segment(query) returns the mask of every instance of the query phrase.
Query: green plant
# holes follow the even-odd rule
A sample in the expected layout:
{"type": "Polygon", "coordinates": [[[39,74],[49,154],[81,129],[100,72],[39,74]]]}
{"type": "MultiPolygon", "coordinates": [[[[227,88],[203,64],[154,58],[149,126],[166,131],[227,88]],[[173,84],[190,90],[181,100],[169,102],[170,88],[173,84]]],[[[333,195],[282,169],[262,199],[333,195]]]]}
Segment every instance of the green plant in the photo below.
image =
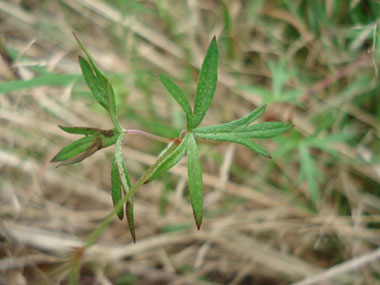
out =
{"type": "Polygon", "coordinates": [[[244,145],[263,156],[271,157],[265,148],[249,139],[252,138],[270,138],[281,134],[293,126],[282,122],[266,122],[250,125],[264,113],[266,105],[259,107],[243,118],[230,122],[218,125],[199,127],[210,105],[214,95],[217,83],[218,51],[215,36],[209,46],[200,71],[193,109],[182,91],[173,80],[164,75],[160,75],[160,80],[185,113],[188,127],[180,133],[178,138],[170,138],[160,137],[140,130],[124,129],[119,122],[116,109],[114,92],[112,86],[108,80],[98,68],[92,58],[77,37],[76,38],[87,58],[79,57],[79,62],[85,80],[96,100],[108,113],[114,125],[112,130],[104,130],[96,128],[72,127],[59,126],[63,131],[73,134],[79,134],[84,136],[63,148],[52,160],[52,162],[60,162],[58,166],[71,164],[79,162],[101,149],[116,144],[112,160],[111,178],[112,184],[112,198],[114,205],[114,209],[90,236],[86,243],[86,247],[91,246],[116,214],[121,219],[124,218],[124,207],[132,237],[135,241],[135,227],[133,211],[133,196],[138,188],[162,175],[179,162],[182,157],[187,153],[188,179],[189,193],[195,221],[198,230],[201,226],[203,213],[203,189],[201,164],[198,154],[198,149],[196,138],[209,140],[234,142],[244,145]],[[132,185],[129,177],[121,147],[123,139],[127,134],[138,134],[169,143],[168,147],[163,151],[155,163],[132,185]]]}

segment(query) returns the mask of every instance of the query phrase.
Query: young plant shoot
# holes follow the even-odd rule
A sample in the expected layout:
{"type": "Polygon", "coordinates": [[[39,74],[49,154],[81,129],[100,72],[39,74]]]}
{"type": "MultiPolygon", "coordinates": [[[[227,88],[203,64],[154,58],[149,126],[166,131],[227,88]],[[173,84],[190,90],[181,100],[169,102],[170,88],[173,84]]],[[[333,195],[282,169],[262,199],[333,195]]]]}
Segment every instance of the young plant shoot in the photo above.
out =
{"type": "MultiPolygon", "coordinates": [[[[203,188],[201,163],[198,152],[197,138],[205,140],[226,141],[241,144],[262,155],[270,158],[270,155],[265,148],[252,140],[252,138],[270,138],[280,135],[292,127],[290,124],[281,122],[266,122],[255,124],[251,124],[262,116],[265,110],[265,105],[254,110],[243,118],[223,124],[199,127],[213,99],[217,84],[218,72],[218,50],[215,36],[209,46],[200,71],[193,108],[182,91],[172,79],[165,75],[161,75],[159,79],[184,112],[187,123],[186,128],[180,133],[178,138],[169,139],[160,137],[138,130],[124,129],[119,122],[116,108],[114,91],[110,82],[99,69],[88,52],[75,34],[74,34],[86,58],[79,56],[79,63],[85,80],[97,102],[107,111],[115,127],[111,130],[83,127],[67,127],[59,126],[63,131],[73,134],[83,135],[83,137],[66,146],[53,158],[51,162],[59,162],[59,166],[68,165],[82,161],[99,150],[115,144],[111,170],[112,199],[115,209],[110,213],[111,218],[116,214],[120,220],[126,216],[133,240],[136,241],[134,215],[133,211],[134,201],[133,197],[137,189],[167,172],[180,161],[183,156],[187,155],[188,185],[190,200],[196,225],[199,230],[202,223],[203,211],[203,188]],[[129,134],[140,134],[169,143],[167,147],[152,166],[132,186],[122,151],[122,140],[129,134]]],[[[96,237],[107,226],[111,219],[106,220],[104,224],[87,245],[91,244],[96,237]]]]}

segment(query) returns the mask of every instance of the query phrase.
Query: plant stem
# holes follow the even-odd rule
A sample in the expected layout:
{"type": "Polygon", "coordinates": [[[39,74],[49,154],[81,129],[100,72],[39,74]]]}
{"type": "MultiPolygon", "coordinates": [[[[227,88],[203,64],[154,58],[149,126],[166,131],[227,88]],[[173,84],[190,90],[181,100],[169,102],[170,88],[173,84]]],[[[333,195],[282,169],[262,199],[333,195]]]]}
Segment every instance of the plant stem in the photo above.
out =
{"type": "Polygon", "coordinates": [[[169,143],[175,139],[171,138],[168,138],[155,135],[148,132],[143,131],[134,129],[128,129],[124,131],[126,132],[124,133],[129,134],[133,134],[142,135],[158,141],[166,143],[169,143]]]}
{"type": "MultiPolygon", "coordinates": [[[[173,143],[156,161],[139,179],[132,187],[124,197],[115,205],[113,210],[109,213],[97,227],[90,235],[86,240],[84,247],[86,249],[93,245],[99,238],[104,230],[110,223],[114,217],[124,205],[134,194],[137,190],[139,188],[150,178],[152,174],[164,159],[174,151],[178,145],[173,143]]],[[[131,130],[127,130],[128,132],[131,130]]]]}

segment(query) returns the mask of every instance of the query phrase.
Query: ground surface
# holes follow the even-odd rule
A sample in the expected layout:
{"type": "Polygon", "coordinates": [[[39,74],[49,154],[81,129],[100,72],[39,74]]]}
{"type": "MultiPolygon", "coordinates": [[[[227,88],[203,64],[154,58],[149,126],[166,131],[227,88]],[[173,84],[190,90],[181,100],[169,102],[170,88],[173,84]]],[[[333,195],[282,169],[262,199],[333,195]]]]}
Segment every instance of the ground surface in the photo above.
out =
{"type": "MultiPolygon", "coordinates": [[[[133,244],[125,221],[114,220],[94,247],[85,252],[80,272],[80,284],[289,284],[303,280],[300,284],[377,284],[380,280],[380,169],[379,36],[379,1],[228,1],[120,1],[89,1],[85,0],[33,1],[2,0],[0,4],[1,55],[0,76],[0,190],[1,239],[0,284],[65,284],[73,267],[72,253],[112,209],[110,174],[112,147],[98,153],[79,164],[58,168],[48,162],[60,149],[75,138],[58,129],[57,124],[110,128],[112,123],[90,94],[81,76],[77,58],[81,53],[71,33],[75,31],[114,85],[120,117],[124,126],[149,131],[166,137],[176,137],[184,126],[184,116],[159,82],[158,74],[167,74],[176,80],[192,102],[200,65],[210,40],[216,35],[219,48],[219,81],[214,102],[203,124],[215,124],[242,117],[258,106],[269,104],[261,121],[290,121],[296,127],[277,139],[259,141],[273,154],[271,160],[257,155],[243,146],[224,143],[203,143],[200,148],[205,188],[205,218],[200,232],[194,225],[187,192],[186,168],[182,160],[170,173],[138,190],[135,200],[137,243],[133,244]]],[[[139,136],[127,136],[123,147],[131,177],[134,182],[154,161],[165,145],[139,136]]]]}

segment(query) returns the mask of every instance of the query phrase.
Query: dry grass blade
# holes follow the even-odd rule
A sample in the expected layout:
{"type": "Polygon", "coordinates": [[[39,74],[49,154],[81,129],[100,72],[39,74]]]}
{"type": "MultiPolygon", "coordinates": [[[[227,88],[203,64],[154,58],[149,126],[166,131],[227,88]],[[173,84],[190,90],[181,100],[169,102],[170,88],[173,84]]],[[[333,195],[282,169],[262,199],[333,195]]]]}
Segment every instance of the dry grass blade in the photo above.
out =
{"type": "MultiPolygon", "coordinates": [[[[133,244],[125,223],[113,220],[96,245],[84,253],[79,272],[82,283],[97,284],[289,284],[374,284],[378,283],[380,206],[379,134],[378,73],[379,60],[378,5],[373,1],[288,1],[283,5],[270,1],[124,1],[115,0],[10,1],[0,0],[1,31],[0,64],[0,234],[2,245],[0,268],[0,284],[49,284],[66,282],[70,267],[70,256],[112,208],[110,174],[112,149],[100,151],[79,164],[57,170],[48,163],[59,149],[76,138],[62,132],[56,125],[112,128],[105,112],[97,106],[79,74],[78,58],[79,52],[71,32],[77,33],[113,86],[121,124],[128,129],[139,129],[168,137],[177,137],[186,119],[161,85],[158,74],[167,74],[173,78],[191,104],[203,56],[212,37],[216,35],[219,51],[218,85],[213,101],[202,125],[217,125],[243,117],[262,104],[269,104],[259,122],[284,121],[294,124],[295,128],[276,141],[259,140],[274,159],[262,159],[239,145],[198,141],[204,181],[204,217],[201,232],[197,231],[193,224],[189,202],[185,158],[166,174],[139,189],[134,197],[137,243],[133,244]],[[306,145],[313,172],[306,172],[298,147],[306,145]],[[310,200],[310,179],[318,187],[318,200],[314,205],[310,200]],[[72,78],[57,85],[41,80],[47,77],[72,78]],[[12,92],[7,92],[8,82],[16,82],[12,92]],[[32,89],[23,80],[37,80],[32,89]],[[333,139],[349,133],[350,137],[340,140],[333,139]]],[[[122,146],[132,183],[155,161],[164,144],[128,133],[122,146]]]]}
{"type": "Polygon", "coordinates": [[[351,272],[356,271],[372,263],[377,262],[380,258],[380,247],[374,251],[356,258],[351,259],[340,264],[334,266],[314,276],[306,278],[298,282],[293,283],[293,285],[303,285],[320,284],[324,282],[333,280],[337,278],[342,274],[351,272]]]}

